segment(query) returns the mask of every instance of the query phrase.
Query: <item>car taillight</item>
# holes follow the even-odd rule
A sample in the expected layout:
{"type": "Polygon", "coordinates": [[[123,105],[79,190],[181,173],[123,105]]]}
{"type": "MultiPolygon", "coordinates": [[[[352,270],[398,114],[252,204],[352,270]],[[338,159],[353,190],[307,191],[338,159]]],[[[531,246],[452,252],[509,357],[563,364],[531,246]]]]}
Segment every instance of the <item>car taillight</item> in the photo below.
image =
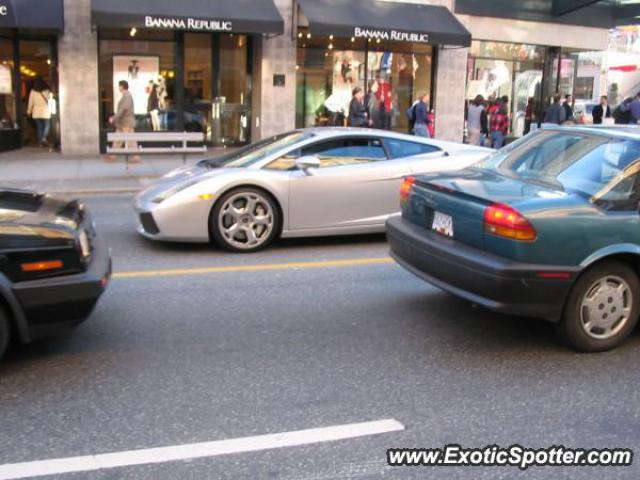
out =
{"type": "Polygon", "coordinates": [[[409,176],[404,179],[401,185],[400,192],[400,198],[401,202],[407,201],[410,195],[414,185],[416,181],[415,177],[409,176]]]}
{"type": "Polygon", "coordinates": [[[532,241],[536,239],[537,235],[536,231],[526,218],[516,210],[507,205],[501,204],[491,204],[485,209],[484,216],[485,231],[495,235],[515,240],[526,241],[532,241]]]}

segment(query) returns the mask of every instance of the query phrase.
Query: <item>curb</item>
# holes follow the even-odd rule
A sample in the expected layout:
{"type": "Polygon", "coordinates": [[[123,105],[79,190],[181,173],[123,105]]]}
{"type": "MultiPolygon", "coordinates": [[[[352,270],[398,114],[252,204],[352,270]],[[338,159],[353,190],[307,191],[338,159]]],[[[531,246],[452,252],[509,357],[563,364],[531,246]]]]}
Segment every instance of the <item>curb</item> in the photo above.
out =
{"type": "Polygon", "coordinates": [[[142,188],[114,188],[112,189],[89,189],[67,190],[46,190],[46,193],[56,195],[71,195],[88,196],[95,195],[93,196],[104,195],[113,195],[134,194],[140,192],[142,188]]]}

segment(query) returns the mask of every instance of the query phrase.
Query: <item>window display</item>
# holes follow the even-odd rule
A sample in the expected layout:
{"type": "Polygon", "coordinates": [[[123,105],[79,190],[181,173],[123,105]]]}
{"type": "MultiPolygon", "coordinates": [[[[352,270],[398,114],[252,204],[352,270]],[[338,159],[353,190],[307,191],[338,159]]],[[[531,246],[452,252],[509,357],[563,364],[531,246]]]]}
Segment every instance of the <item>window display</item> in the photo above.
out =
{"type": "Polygon", "coordinates": [[[12,129],[16,128],[15,95],[15,90],[13,86],[13,50],[12,41],[9,39],[0,38],[0,129],[12,129]]]}
{"type": "Polygon", "coordinates": [[[354,38],[314,37],[302,30],[298,35],[297,94],[296,124],[297,128],[313,126],[345,125],[354,87],[360,87],[366,92],[365,101],[370,127],[407,132],[409,120],[404,113],[422,93],[431,99],[432,49],[427,45],[354,38]]]}

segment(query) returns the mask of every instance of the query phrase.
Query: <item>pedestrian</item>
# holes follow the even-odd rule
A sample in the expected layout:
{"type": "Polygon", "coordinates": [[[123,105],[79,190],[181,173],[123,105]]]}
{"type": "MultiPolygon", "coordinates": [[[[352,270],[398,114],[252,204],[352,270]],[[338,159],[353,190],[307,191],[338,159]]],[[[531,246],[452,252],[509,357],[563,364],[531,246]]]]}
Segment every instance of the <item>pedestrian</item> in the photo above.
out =
{"type": "Polygon", "coordinates": [[[50,103],[53,97],[50,89],[44,80],[40,77],[35,79],[33,87],[29,95],[28,100],[27,113],[29,117],[33,119],[36,125],[37,133],[37,142],[40,147],[49,147],[48,138],[51,125],[51,108],[50,103]]]}
{"type": "Polygon", "coordinates": [[[631,113],[626,106],[631,103],[633,99],[629,97],[626,97],[621,104],[617,106],[614,110],[612,114],[615,124],[629,124],[631,119],[631,113]]]}
{"type": "Polygon", "coordinates": [[[623,112],[629,112],[629,116],[628,123],[631,124],[637,124],[640,119],[640,92],[638,92],[635,98],[631,101],[629,103],[625,102],[621,107],[623,112]]]}
{"type": "Polygon", "coordinates": [[[575,123],[573,108],[572,104],[573,104],[572,96],[571,94],[567,94],[566,96],[565,94],[565,100],[562,106],[564,110],[565,114],[565,122],[570,122],[575,123]]]}
{"type": "Polygon", "coordinates": [[[593,108],[592,112],[593,124],[603,124],[603,118],[611,118],[611,111],[608,105],[608,99],[606,95],[600,96],[600,103],[593,108]]]}
{"type": "Polygon", "coordinates": [[[535,104],[534,97],[529,97],[528,100],[525,111],[525,121],[523,134],[526,135],[531,132],[531,125],[535,119],[535,104]]]}
{"type": "Polygon", "coordinates": [[[366,107],[364,103],[364,90],[358,86],[352,90],[352,98],[349,105],[348,127],[364,127],[368,126],[368,121],[366,107]]]}
{"type": "Polygon", "coordinates": [[[504,145],[506,137],[508,133],[509,123],[509,117],[507,108],[508,102],[508,97],[505,96],[501,98],[495,111],[491,116],[490,121],[490,130],[493,149],[499,149],[504,145]]]}
{"type": "Polygon", "coordinates": [[[469,106],[467,116],[467,121],[468,143],[472,145],[482,146],[482,142],[481,139],[482,135],[488,135],[487,120],[487,113],[484,104],[484,97],[478,94],[469,106]]]}
{"type": "Polygon", "coordinates": [[[418,96],[418,103],[414,106],[415,112],[415,120],[413,130],[414,135],[429,138],[430,134],[428,128],[428,118],[429,110],[428,106],[426,102],[426,94],[420,93],[418,96]]]}
{"type": "Polygon", "coordinates": [[[378,129],[382,127],[381,108],[381,103],[377,96],[378,88],[378,81],[374,79],[369,81],[368,88],[368,92],[365,101],[369,124],[370,127],[378,129]]]}
{"type": "Polygon", "coordinates": [[[147,110],[150,117],[152,127],[153,131],[160,131],[159,108],[159,102],[157,88],[157,84],[153,80],[149,82],[149,88],[150,88],[147,105],[147,110]]]}
{"type": "Polygon", "coordinates": [[[560,104],[561,96],[558,92],[553,98],[553,104],[549,106],[545,112],[544,117],[543,123],[550,124],[560,125],[565,121],[566,117],[566,113],[564,107],[560,104]]]}
{"type": "MultiPolygon", "coordinates": [[[[121,80],[118,85],[121,97],[118,103],[116,113],[108,121],[115,126],[116,132],[123,133],[133,133],[135,125],[135,113],[133,97],[129,91],[129,83],[125,80],[121,80]]],[[[126,146],[130,149],[137,149],[137,142],[127,142],[126,146]]],[[[133,155],[130,160],[131,163],[138,163],[141,158],[137,155],[133,155]]],[[[107,161],[116,161],[116,156],[110,155],[104,158],[107,161]]]]}

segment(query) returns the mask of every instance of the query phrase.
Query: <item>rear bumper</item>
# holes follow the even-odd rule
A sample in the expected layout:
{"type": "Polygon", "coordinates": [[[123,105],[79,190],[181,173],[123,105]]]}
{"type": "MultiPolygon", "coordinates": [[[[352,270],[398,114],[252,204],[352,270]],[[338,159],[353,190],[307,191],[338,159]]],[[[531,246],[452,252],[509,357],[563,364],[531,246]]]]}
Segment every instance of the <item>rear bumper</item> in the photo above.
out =
{"type": "Polygon", "coordinates": [[[391,249],[391,255],[400,265],[424,280],[446,291],[472,302],[502,313],[543,318],[554,321],[560,318],[568,292],[580,271],[579,267],[570,267],[519,263],[479,250],[415,225],[399,217],[387,220],[387,235],[391,249]],[[539,272],[561,272],[570,272],[570,279],[546,279],[538,277],[539,272]]]}
{"type": "Polygon", "coordinates": [[[38,336],[41,332],[48,331],[53,327],[68,324],[76,324],[86,319],[91,313],[100,297],[104,291],[111,276],[112,264],[108,249],[99,235],[94,238],[93,256],[87,270],[83,273],[30,281],[15,283],[12,288],[14,294],[23,312],[32,338],[38,336]]]}

